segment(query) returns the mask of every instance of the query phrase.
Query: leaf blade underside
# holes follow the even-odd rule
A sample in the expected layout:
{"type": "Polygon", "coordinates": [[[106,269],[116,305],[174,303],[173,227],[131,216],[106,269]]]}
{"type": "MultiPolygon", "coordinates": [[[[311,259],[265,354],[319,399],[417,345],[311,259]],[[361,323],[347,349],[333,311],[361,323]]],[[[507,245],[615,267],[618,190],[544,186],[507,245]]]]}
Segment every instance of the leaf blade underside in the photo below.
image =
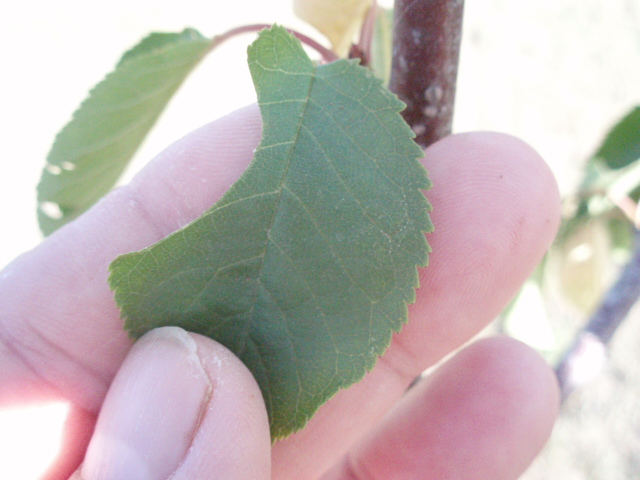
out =
{"type": "Polygon", "coordinates": [[[427,265],[429,248],[423,234],[432,229],[428,214],[430,207],[421,190],[431,185],[417,158],[423,155],[398,112],[404,106],[365,69],[347,59],[316,67],[306,55],[297,40],[279,26],[263,32],[249,50],[249,62],[263,118],[263,138],[248,169],[227,193],[199,219],[146,250],[118,257],[111,265],[110,282],[130,333],[136,337],[161,325],[176,325],[211,337],[229,347],[252,371],[262,390],[270,417],[272,437],[277,440],[303,427],[318,407],[341,389],[362,378],[388,346],[392,333],[399,330],[407,318],[406,304],[414,301],[418,280],[416,267],[427,265]]]}
{"type": "Polygon", "coordinates": [[[84,212],[111,189],[158,118],[183,81],[210,48],[210,41],[191,28],[179,33],[152,33],[123,55],[115,70],[96,86],[74,114],[72,119],[59,133],[50,152],[38,186],[38,221],[43,234],[48,235],[84,212]],[[46,206],[55,208],[53,215],[46,206]]]}

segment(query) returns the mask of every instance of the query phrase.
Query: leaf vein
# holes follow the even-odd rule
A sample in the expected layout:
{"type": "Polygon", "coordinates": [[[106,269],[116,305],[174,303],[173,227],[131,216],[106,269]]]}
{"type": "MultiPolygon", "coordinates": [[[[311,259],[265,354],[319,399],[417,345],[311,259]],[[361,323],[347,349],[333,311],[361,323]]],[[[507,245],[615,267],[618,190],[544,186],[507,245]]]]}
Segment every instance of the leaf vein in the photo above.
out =
{"type": "Polygon", "coordinates": [[[301,206],[308,216],[312,225],[319,235],[324,241],[329,249],[337,264],[354,287],[361,291],[370,301],[373,301],[369,294],[355,281],[345,266],[341,258],[335,251],[329,239],[324,234],[322,230],[315,220],[311,212],[304,203],[301,198],[288,188],[284,187],[301,206]]]}

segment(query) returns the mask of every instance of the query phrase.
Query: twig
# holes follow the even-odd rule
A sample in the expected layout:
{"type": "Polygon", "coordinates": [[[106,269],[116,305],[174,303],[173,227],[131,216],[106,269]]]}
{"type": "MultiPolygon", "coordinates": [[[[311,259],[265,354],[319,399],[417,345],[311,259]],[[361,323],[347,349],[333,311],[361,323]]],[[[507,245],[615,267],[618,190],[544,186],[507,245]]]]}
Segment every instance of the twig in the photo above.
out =
{"type": "Polygon", "coordinates": [[[394,23],[392,73],[389,87],[407,106],[403,113],[404,118],[416,133],[416,142],[424,147],[449,134],[451,130],[462,27],[463,0],[396,0],[394,23]]]}
{"type": "Polygon", "coordinates": [[[556,373],[560,385],[562,400],[566,399],[571,392],[587,383],[601,370],[604,365],[606,357],[606,346],[633,306],[640,297],[640,230],[636,230],[634,247],[631,259],[623,268],[618,279],[605,295],[601,303],[590,319],[587,325],[577,336],[572,346],[567,350],[556,368],[556,373]]]}
{"type": "MultiPolygon", "coordinates": [[[[246,25],[234,28],[222,34],[215,36],[212,40],[210,50],[215,48],[225,41],[235,36],[247,33],[258,32],[271,27],[269,24],[253,24],[251,25],[246,25]]],[[[304,44],[320,53],[324,62],[329,63],[338,59],[339,58],[335,53],[304,34],[288,28],[287,31],[295,36],[304,44]]]]}

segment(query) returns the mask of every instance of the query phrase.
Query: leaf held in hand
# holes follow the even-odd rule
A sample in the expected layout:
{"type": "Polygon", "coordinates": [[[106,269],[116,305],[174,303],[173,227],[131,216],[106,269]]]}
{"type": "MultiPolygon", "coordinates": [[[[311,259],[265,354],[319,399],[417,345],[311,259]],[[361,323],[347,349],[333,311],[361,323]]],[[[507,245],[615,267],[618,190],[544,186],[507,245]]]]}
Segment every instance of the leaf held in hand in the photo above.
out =
{"type": "Polygon", "coordinates": [[[97,85],[75,113],[73,118],[58,135],[49,155],[38,188],[38,220],[42,231],[47,235],[84,212],[111,189],[175,92],[186,77],[209,49],[210,41],[191,28],[179,33],[152,33],[124,55],[113,72],[97,85]]]}
{"type": "Polygon", "coordinates": [[[263,31],[249,50],[249,64],[258,95],[263,123],[263,136],[251,165],[231,188],[205,215],[146,250],[119,257],[112,263],[110,281],[130,334],[136,337],[155,327],[172,324],[214,338],[235,352],[252,371],[261,388],[269,412],[273,439],[279,439],[303,427],[318,407],[339,390],[361,379],[373,366],[407,318],[407,303],[413,302],[418,281],[417,266],[426,266],[429,249],[423,233],[432,229],[428,213],[430,207],[421,190],[431,185],[418,159],[423,154],[398,112],[404,107],[368,70],[347,59],[316,67],[295,38],[279,26],[263,31]]]}

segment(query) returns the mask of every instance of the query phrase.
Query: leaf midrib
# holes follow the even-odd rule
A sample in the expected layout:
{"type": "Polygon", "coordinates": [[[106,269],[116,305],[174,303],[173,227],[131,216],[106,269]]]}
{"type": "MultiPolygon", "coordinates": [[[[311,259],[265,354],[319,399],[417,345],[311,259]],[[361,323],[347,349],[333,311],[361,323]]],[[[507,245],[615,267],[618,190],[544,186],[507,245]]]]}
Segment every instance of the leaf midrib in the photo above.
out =
{"type": "MultiPolygon", "coordinates": [[[[314,65],[301,115],[297,125],[295,134],[293,138],[280,183],[272,215],[269,221],[268,228],[266,232],[264,246],[258,271],[255,277],[257,282],[270,295],[272,295],[261,280],[268,246],[272,242],[270,234],[274,225],[284,188],[284,184],[286,180],[304,120],[311,97],[311,93],[317,74],[317,67],[314,65]]],[[[255,318],[255,308],[259,288],[256,284],[251,305],[251,309],[248,313],[248,320],[245,331],[242,337],[243,341],[241,347],[235,352],[238,357],[242,358],[249,342],[253,342],[250,332],[251,332],[255,318]]],[[[299,386],[302,385],[295,344],[291,343],[293,356],[292,360],[295,364],[296,378],[299,386]]],[[[267,375],[266,379],[267,385],[265,385],[269,392],[269,397],[266,401],[270,404],[272,403],[270,383],[270,377],[267,375]]],[[[296,407],[297,412],[300,400],[301,388],[299,388],[296,407]]],[[[289,331],[289,327],[285,317],[283,314],[284,327],[289,331]]],[[[269,147],[258,146],[259,149],[269,147]]],[[[258,355],[261,360],[262,356],[258,355]]]]}
{"type": "MultiPolygon", "coordinates": [[[[271,241],[271,233],[277,214],[279,204],[281,200],[285,182],[289,171],[293,156],[293,153],[296,147],[310,101],[311,97],[311,92],[317,76],[317,66],[314,65],[302,112],[299,119],[286,162],[281,181],[279,185],[277,197],[275,203],[265,236],[264,248],[262,253],[258,271],[255,277],[257,282],[264,286],[264,284],[261,279],[262,275],[268,246],[271,241]]],[[[249,321],[247,325],[242,346],[238,351],[237,355],[241,356],[246,348],[246,342],[253,325],[256,301],[258,293],[258,289],[256,287],[251,304],[251,310],[248,314],[249,321]]],[[[295,358],[296,363],[297,365],[297,358],[295,358]]],[[[295,371],[298,372],[298,367],[295,371]]]]}

